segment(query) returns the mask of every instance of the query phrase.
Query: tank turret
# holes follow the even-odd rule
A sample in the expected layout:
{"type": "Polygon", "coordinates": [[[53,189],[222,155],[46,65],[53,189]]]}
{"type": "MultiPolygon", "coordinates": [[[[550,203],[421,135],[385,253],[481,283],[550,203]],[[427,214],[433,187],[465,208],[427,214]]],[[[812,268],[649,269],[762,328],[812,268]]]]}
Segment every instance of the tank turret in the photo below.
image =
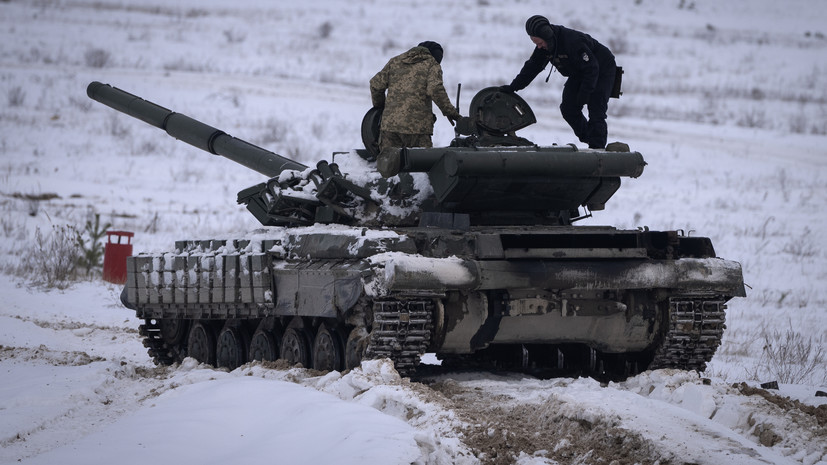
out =
{"type": "Polygon", "coordinates": [[[681,231],[622,230],[609,226],[573,226],[574,222],[604,208],[624,179],[640,177],[646,164],[640,152],[579,149],[573,145],[542,147],[515,134],[536,121],[533,111],[521,97],[485,88],[472,99],[467,116],[457,124],[457,137],[446,147],[375,150],[382,113],[372,108],[361,122],[365,148],[337,154],[312,168],[236,138],[210,126],[110,86],[93,81],[87,88],[89,97],[165,131],[173,137],[262,173],[270,179],[238,192],[238,200],[266,227],[243,237],[177,241],[171,252],[129,256],[122,302],[146,322],[139,329],[154,361],[169,365],[186,357],[232,369],[248,361],[282,359],[320,370],[339,370],[356,367],[363,358],[389,357],[402,374],[414,374],[424,351],[434,352],[447,367],[472,365],[549,373],[585,373],[605,379],[621,379],[646,369],[666,367],[703,370],[722,340],[727,301],[745,293],[740,264],[717,257],[710,238],[685,236],[681,231]],[[380,166],[392,166],[394,173],[378,173],[380,166]]]}
{"type": "MultiPolygon", "coordinates": [[[[262,224],[268,226],[292,226],[319,223],[377,226],[425,226],[444,223],[475,225],[539,224],[564,225],[581,218],[591,210],[601,210],[619,187],[621,177],[639,177],[646,163],[640,153],[631,152],[580,151],[574,146],[540,147],[514,135],[515,131],[536,121],[530,108],[518,95],[501,93],[494,88],[485,89],[472,98],[470,116],[460,122],[460,133],[469,137],[457,137],[449,148],[398,148],[401,175],[386,179],[377,175],[357,183],[347,178],[336,163],[320,161],[314,169],[251,144],[182,114],[174,112],[109,85],[92,82],[86,92],[93,99],[163,130],[173,137],[210,153],[223,156],[270,177],[269,181],[241,190],[238,197],[262,224]],[[410,173],[424,173],[434,192],[424,194],[417,189],[410,173]]],[[[366,150],[358,150],[365,157],[366,150]]]]}

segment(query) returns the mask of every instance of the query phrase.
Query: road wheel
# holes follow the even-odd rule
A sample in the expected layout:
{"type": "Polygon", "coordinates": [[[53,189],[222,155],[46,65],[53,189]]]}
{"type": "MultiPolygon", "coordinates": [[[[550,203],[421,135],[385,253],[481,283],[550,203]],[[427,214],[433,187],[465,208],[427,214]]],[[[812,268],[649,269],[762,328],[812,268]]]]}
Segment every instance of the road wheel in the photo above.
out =
{"type": "Polygon", "coordinates": [[[268,317],[261,321],[258,326],[251,339],[248,354],[248,361],[274,361],[278,359],[280,355],[280,349],[282,342],[282,335],[281,326],[273,317],[268,317]]]}
{"type": "Polygon", "coordinates": [[[280,358],[285,359],[290,365],[300,364],[304,367],[310,367],[311,357],[310,345],[309,340],[304,329],[300,328],[288,328],[285,332],[282,341],[280,353],[280,358]]]}
{"type": "Polygon", "coordinates": [[[360,366],[369,342],[369,335],[365,328],[361,327],[357,327],[352,330],[349,335],[345,347],[345,369],[351,369],[360,366]]]}
{"type": "Polygon", "coordinates": [[[246,348],[249,344],[245,344],[242,328],[228,325],[224,327],[217,338],[216,359],[216,366],[223,367],[233,370],[246,362],[246,348]]]}
{"type": "Polygon", "coordinates": [[[185,342],[187,338],[189,326],[187,320],[175,318],[177,319],[174,319],[165,318],[160,320],[160,332],[165,343],[171,346],[176,346],[185,342]]]}
{"type": "Polygon", "coordinates": [[[216,338],[213,329],[208,325],[201,322],[196,322],[190,330],[188,338],[187,352],[189,356],[194,358],[201,363],[215,365],[216,343],[216,338]]]}
{"type": "Polygon", "coordinates": [[[274,361],[279,358],[280,346],[276,336],[272,333],[268,331],[259,329],[252,336],[249,352],[248,361],[274,361]]]}
{"type": "Polygon", "coordinates": [[[343,369],[344,359],[344,347],[338,332],[327,328],[323,323],[319,328],[313,344],[313,368],[322,371],[334,371],[343,369]]]}
{"type": "Polygon", "coordinates": [[[168,356],[170,357],[172,362],[176,362],[180,363],[187,356],[187,342],[190,325],[189,320],[179,319],[161,319],[159,322],[161,337],[166,347],[168,356]]]}

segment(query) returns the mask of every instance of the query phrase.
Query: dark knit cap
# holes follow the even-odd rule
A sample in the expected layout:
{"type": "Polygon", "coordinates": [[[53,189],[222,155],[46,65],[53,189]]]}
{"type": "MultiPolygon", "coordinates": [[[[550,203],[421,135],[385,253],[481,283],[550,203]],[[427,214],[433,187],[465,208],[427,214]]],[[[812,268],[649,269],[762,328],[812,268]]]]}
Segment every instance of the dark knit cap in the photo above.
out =
{"type": "Polygon", "coordinates": [[[527,20],[525,27],[528,35],[536,37],[542,37],[546,31],[544,27],[550,27],[550,23],[546,17],[538,15],[534,15],[527,20]]]}
{"type": "Polygon", "coordinates": [[[441,63],[443,56],[443,50],[442,46],[438,43],[431,41],[425,41],[418,44],[418,46],[424,47],[428,49],[430,53],[438,63],[441,63]]]}

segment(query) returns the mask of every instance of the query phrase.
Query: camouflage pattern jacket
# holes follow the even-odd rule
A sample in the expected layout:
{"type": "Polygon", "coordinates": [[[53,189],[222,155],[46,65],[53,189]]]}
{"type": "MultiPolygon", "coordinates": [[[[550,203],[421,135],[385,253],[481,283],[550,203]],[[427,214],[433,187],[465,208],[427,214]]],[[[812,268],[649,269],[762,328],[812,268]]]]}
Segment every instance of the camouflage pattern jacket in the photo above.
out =
{"type": "Polygon", "coordinates": [[[370,81],[371,100],[375,107],[384,107],[382,117],[381,130],[409,134],[433,134],[434,119],[431,101],[435,102],[446,117],[460,118],[459,112],[451,103],[443,84],[442,71],[441,67],[425,47],[417,46],[391,59],[370,81]],[[387,89],[387,98],[384,94],[387,89]]]}

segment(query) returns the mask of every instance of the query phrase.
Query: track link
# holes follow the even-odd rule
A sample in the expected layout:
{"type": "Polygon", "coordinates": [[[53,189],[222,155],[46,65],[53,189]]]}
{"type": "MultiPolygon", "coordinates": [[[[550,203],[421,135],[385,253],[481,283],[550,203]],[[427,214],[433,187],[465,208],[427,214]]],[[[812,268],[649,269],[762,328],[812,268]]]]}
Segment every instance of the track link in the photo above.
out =
{"type": "Polygon", "coordinates": [[[148,354],[156,365],[170,365],[174,362],[174,358],[170,353],[170,348],[164,341],[161,331],[160,320],[154,319],[144,319],[145,323],[139,326],[139,334],[144,337],[143,344],[147,349],[148,354]]]}
{"type": "Polygon", "coordinates": [[[410,376],[419,364],[421,355],[424,354],[430,342],[433,329],[432,317],[435,306],[433,301],[427,300],[376,301],[373,306],[373,323],[368,346],[366,352],[366,358],[388,358],[392,360],[397,370],[401,376],[410,376]]]}
{"type": "Polygon", "coordinates": [[[721,297],[675,297],[670,299],[669,308],[668,330],[660,347],[656,350],[654,358],[648,368],[652,369],[665,368],[675,368],[687,370],[705,371],[706,363],[710,361],[721,341],[725,327],[725,319],[726,299],[721,297]]]}
{"type": "MultiPolygon", "coordinates": [[[[139,326],[139,334],[144,337],[143,344],[147,349],[148,354],[156,365],[171,365],[174,363],[183,361],[187,354],[186,337],[186,326],[182,327],[170,326],[170,320],[164,320],[156,318],[144,318],[144,324],[139,326]]],[[[175,320],[179,325],[187,323],[183,320],[175,320]]]]}

